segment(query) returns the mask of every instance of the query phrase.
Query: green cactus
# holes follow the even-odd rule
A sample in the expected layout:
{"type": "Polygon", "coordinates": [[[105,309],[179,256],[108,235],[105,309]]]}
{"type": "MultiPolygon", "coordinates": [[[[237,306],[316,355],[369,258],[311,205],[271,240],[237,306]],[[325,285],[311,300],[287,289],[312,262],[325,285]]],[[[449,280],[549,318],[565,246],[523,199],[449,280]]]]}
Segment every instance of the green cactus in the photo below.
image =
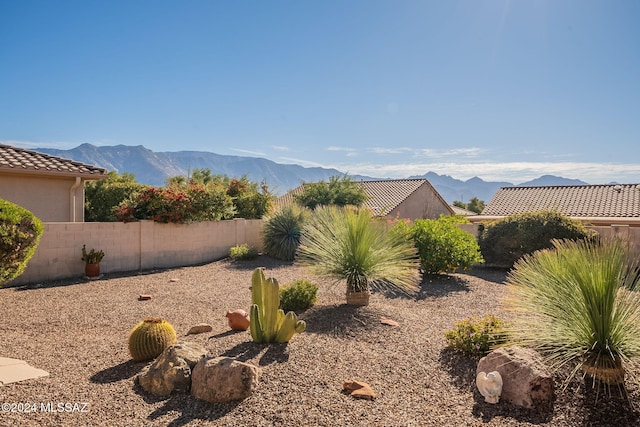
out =
{"type": "Polygon", "coordinates": [[[146,318],[135,326],[132,330],[129,337],[129,351],[133,360],[138,362],[152,360],[158,356],[169,346],[175,343],[177,340],[176,332],[169,322],[160,318],[146,318]]]}
{"type": "Polygon", "coordinates": [[[272,342],[285,343],[289,341],[295,332],[299,333],[304,331],[306,327],[306,322],[297,319],[297,315],[293,312],[289,312],[285,315],[284,311],[278,308],[280,304],[279,287],[277,280],[273,278],[266,279],[262,270],[259,268],[254,270],[252,277],[252,304],[250,310],[250,328],[253,341],[259,343],[267,343],[272,342]]]}

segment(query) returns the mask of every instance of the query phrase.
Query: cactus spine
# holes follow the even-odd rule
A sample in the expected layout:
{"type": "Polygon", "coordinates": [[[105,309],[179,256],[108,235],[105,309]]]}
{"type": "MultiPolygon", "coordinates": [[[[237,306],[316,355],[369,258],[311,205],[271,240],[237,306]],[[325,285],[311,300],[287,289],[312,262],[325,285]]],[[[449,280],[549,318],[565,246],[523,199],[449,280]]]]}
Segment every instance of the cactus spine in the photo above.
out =
{"type": "Polygon", "coordinates": [[[146,318],[135,326],[132,330],[129,337],[129,351],[134,361],[146,361],[151,360],[158,356],[169,346],[175,343],[177,340],[176,332],[169,322],[160,318],[146,318]]]}
{"type": "Polygon", "coordinates": [[[306,327],[306,322],[299,320],[294,312],[289,312],[285,315],[284,311],[279,308],[280,301],[279,292],[279,286],[277,280],[273,278],[266,279],[262,270],[259,268],[254,270],[252,277],[252,303],[250,311],[250,327],[252,338],[256,343],[273,342],[284,343],[289,341],[295,332],[303,332],[306,327]]]}

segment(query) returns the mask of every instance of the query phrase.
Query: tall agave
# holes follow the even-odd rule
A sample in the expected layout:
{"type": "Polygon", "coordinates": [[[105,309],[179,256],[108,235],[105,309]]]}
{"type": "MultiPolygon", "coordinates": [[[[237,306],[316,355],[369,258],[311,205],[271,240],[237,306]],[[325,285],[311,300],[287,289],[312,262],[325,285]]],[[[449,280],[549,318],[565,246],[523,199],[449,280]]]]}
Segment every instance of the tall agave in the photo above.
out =
{"type": "Polygon", "coordinates": [[[371,212],[366,209],[357,209],[332,206],[317,208],[304,227],[300,245],[297,254],[297,259],[300,264],[310,266],[316,274],[326,275],[339,281],[345,280],[347,289],[347,293],[369,291],[370,288],[383,287],[402,290],[415,289],[414,275],[417,271],[418,262],[414,245],[404,234],[388,230],[384,222],[373,220],[371,212]]]}
{"type": "Polygon", "coordinates": [[[300,242],[301,232],[307,210],[296,205],[288,205],[264,219],[263,240],[264,253],[273,257],[287,261],[292,261],[300,242]]]}
{"type": "Polygon", "coordinates": [[[539,251],[518,261],[509,276],[509,295],[506,305],[514,312],[508,339],[513,343],[532,347],[540,351],[553,368],[558,369],[564,366],[572,366],[567,382],[582,370],[594,380],[609,385],[623,384],[625,371],[624,366],[634,363],[633,357],[640,355],[640,295],[637,291],[639,280],[637,262],[631,262],[626,254],[624,243],[619,240],[608,240],[600,243],[593,241],[554,241],[554,249],[539,251]]]}

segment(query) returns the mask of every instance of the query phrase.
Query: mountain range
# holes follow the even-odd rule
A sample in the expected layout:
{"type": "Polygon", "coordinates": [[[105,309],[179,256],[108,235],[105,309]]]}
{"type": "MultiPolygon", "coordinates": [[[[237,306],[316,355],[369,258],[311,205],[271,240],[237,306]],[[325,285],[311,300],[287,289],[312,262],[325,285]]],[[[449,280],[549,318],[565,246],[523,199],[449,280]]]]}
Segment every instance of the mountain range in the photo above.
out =
{"type": "MultiPolygon", "coordinates": [[[[36,151],[74,160],[116,171],[120,173],[133,173],[139,183],[157,186],[163,185],[168,177],[180,175],[188,176],[191,171],[198,168],[209,168],[213,174],[222,174],[231,177],[240,177],[245,175],[251,180],[257,182],[266,182],[273,193],[281,195],[305,182],[327,181],[332,176],[344,175],[344,173],[335,169],[315,167],[309,168],[294,164],[281,164],[263,158],[240,156],[231,156],[199,151],[155,152],[142,146],[128,146],[124,145],[108,146],[96,146],[89,144],[83,144],[75,148],[67,150],[48,148],[37,148],[36,151]]],[[[464,181],[453,178],[447,175],[439,175],[433,172],[428,172],[423,175],[408,178],[426,178],[449,204],[456,200],[467,202],[473,197],[488,202],[499,188],[514,185],[508,182],[488,182],[476,177],[464,181]]],[[[585,182],[545,174],[539,178],[517,185],[524,186],[551,185],[585,185],[585,182]]],[[[358,175],[348,175],[355,180],[364,180],[385,179],[358,175]]]]}

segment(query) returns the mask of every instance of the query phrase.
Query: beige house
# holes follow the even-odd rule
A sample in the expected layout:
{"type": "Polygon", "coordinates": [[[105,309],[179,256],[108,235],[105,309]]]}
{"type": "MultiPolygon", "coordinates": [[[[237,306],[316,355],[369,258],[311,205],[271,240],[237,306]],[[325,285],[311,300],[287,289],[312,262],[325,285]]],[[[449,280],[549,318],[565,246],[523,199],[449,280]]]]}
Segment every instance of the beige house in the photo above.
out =
{"type": "Polygon", "coordinates": [[[84,222],[84,183],[89,180],[98,180],[107,178],[107,173],[105,169],[75,161],[36,152],[7,145],[0,144],[0,198],[10,201],[27,209],[44,222],[84,222]]]}
{"type": "Polygon", "coordinates": [[[468,216],[469,221],[476,222],[501,218],[511,214],[548,210],[555,211],[594,226],[627,225],[634,227],[640,227],[640,184],[608,184],[602,185],[507,187],[500,188],[479,216],[468,216]]]}
{"type": "MultiPolygon", "coordinates": [[[[452,209],[435,189],[426,179],[400,179],[398,180],[385,180],[363,181],[359,182],[368,197],[363,206],[370,208],[376,216],[391,218],[428,219],[437,219],[441,214],[453,216],[454,212],[452,209]]],[[[278,205],[285,205],[293,202],[293,196],[302,192],[304,184],[287,193],[278,200],[278,205]]]]}

